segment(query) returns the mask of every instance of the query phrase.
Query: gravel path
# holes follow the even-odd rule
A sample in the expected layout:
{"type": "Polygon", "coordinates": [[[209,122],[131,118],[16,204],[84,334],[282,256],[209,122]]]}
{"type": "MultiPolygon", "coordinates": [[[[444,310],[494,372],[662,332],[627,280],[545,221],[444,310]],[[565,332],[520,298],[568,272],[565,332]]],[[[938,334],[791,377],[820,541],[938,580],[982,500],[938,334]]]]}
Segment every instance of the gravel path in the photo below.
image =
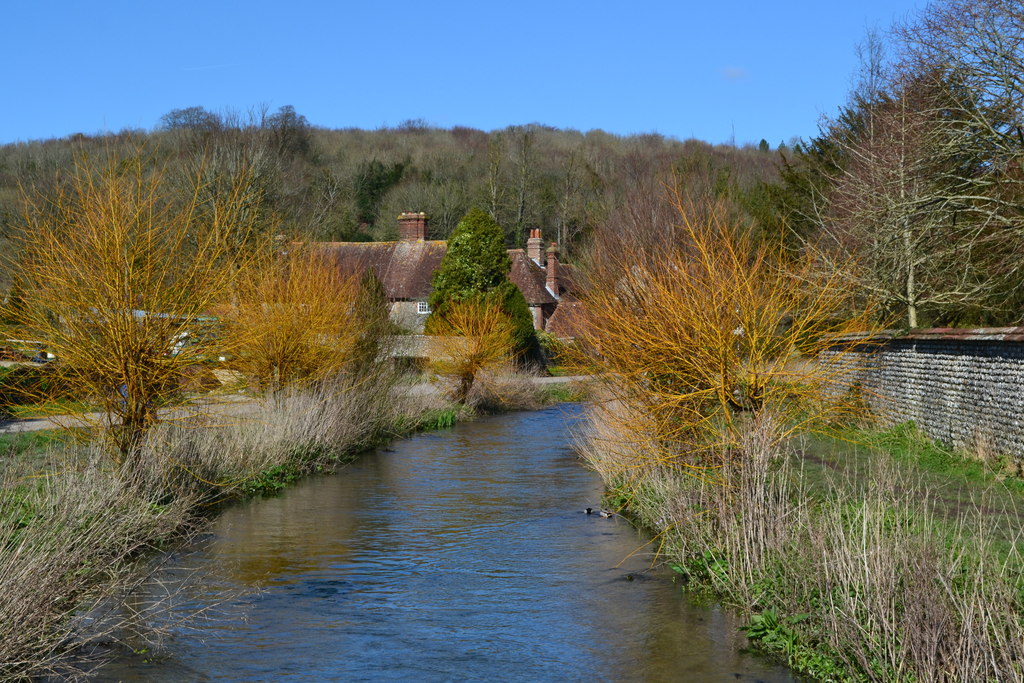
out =
{"type": "MultiPolygon", "coordinates": [[[[71,421],[70,416],[54,416],[46,418],[17,419],[13,418],[0,418],[0,434],[22,433],[56,428],[71,421]]],[[[225,415],[243,415],[255,407],[256,402],[249,397],[238,395],[224,395],[206,403],[200,403],[191,408],[172,409],[176,411],[204,410],[216,410],[225,415]]],[[[541,385],[560,384],[587,380],[587,376],[567,376],[565,377],[538,377],[533,379],[534,384],[541,385]]],[[[410,395],[429,395],[438,391],[436,385],[429,383],[419,383],[408,388],[410,395]]],[[[100,421],[103,416],[100,412],[85,415],[85,422],[94,424],[100,421]]]]}

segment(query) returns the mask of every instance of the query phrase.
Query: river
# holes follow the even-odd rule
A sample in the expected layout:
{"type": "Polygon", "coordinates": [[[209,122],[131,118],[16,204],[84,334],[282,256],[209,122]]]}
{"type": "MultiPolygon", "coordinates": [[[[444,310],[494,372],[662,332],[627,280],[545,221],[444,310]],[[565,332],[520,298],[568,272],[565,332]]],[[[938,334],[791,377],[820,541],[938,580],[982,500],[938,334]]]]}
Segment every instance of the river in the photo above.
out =
{"type": "Polygon", "coordinates": [[[519,680],[524,681],[793,681],[787,671],[744,652],[735,619],[725,609],[691,603],[663,567],[651,569],[651,547],[625,520],[583,514],[585,507],[599,507],[602,482],[579,462],[570,447],[569,427],[581,408],[571,405],[481,419],[444,431],[413,436],[363,456],[334,475],[313,477],[273,498],[249,501],[226,510],[196,545],[175,555],[164,573],[169,584],[184,573],[193,577],[173,599],[172,615],[206,609],[210,612],[186,627],[173,627],[158,652],[125,653],[98,673],[101,680],[192,681],[377,681],[519,680]]]}

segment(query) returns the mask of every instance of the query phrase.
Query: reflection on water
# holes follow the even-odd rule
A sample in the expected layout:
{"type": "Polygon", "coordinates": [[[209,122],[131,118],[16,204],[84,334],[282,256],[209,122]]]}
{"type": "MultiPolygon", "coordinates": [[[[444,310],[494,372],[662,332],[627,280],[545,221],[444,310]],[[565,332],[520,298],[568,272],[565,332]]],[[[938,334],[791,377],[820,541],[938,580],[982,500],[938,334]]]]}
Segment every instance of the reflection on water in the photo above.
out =
{"type": "Polygon", "coordinates": [[[195,609],[217,601],[227,587],[263,587],[219,606],[216,615],[191,630],[179,630],[165,644],[165,657],[155,664],[129,654],[102,671],[102,678],[133,680],[401,680],[569,680],[792,681],[785,671],[740,653],[735,622],[722,610],[690,604],[662,570],[647,571],[650,555],[633,552],[645,542],[624,521],[581,514],[600,500],[599,478],[579,464],[568,446],[567,428],[577,409],[563,407],[484,419],[444,432],[416,436],[364,457],[335,476],[311,479],[275,498],[238,505],[221,516],[200,549],[180,561],[200,566],[209,579],[188,589],[178,608],[195,609]]]}

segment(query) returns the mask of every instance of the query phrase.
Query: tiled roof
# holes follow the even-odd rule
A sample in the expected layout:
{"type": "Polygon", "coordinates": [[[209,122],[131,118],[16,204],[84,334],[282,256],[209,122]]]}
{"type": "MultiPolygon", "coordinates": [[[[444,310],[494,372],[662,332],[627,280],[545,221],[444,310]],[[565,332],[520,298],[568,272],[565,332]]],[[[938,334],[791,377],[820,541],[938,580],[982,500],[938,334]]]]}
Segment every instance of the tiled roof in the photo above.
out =
{"type": "Polygon", "coordinates": [[[566,339],[572,339],[582,336],[584,321],[582,303],[575,300],[562,300],[548,321],[545,329],[549,333],[559,338],[566,339]]]}
{"type": "Polygon", "coordinates": [[[521,291],[529,305],[539,305],[555,303],[556,299],[548,290],[546,286],[546,272],[542,269],[520,249],[512,249],[507,251],[512,262],[509,278],[521,291]]]}
{"type": "Polygon", "coordinates": [[[559,263],[558,270],[559,291],[558,293],[559,297],[575,299],[575,295],[578,291],[580,278],[574,266],[563,263],[559,263]]]}
{"type": "Polygon", "coordinates": [[[332,255],[340,269],[362,272],[369,268],[373,270],[383,286],[387,297],[392,300],[426,300],[430,294],[432,277],[446,252],[446,241],[397,241],[393,242],[338,242],[318,243],[317,247],[332,255]]]}
{"type": "MultiPolygon", "coordinates": [[[[359,272],[372,268],[382,284],[388,298],[392,300],[426,300],[430,293],[433,273],[438,269],[447,249],[446,241],[397,241],[393,242],[329,242],[317,243],[317,247],[332,257],[340,269],[359,272]]],[[[546,289],[546,272],[527,257],[523,249],[509,249],[508,253],[512,264],[509,278],[523,293],[528,305],[540,305],[555,303],[557,299],[546,289]]]]}

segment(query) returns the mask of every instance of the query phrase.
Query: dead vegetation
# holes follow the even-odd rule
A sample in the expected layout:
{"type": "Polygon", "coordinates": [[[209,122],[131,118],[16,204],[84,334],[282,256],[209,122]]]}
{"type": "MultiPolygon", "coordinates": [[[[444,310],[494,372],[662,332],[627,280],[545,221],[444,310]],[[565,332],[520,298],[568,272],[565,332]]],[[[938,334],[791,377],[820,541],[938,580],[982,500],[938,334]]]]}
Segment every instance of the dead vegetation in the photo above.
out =
{"type": "Polygon", "coordinates": [[[359,376],[341,377],[246,406],[246,411],[204,415],[191,424],[176,422],[153,427],[139,446],[131,478],[123,468],[111,467],[100,441],[82,445],[64,444],[64,456],[54,453],[47,460],[60,466],[41,475],[4,478],[0,507],[0,681],[43,676],[82,677],[97,663],[82,653],[102,653],[86,646],[98,642],[113,643],[128,633],[148,632],[130,620],[144,617],[116,609],[122,595],[148,578],[153,566],[140,560],[202,525],[205,516],[220,503],[246,494],[274,492],[301,474],[328,469],[379,440],[408,429],[437,407],[434,396],[395,397],[394,377],[384,372],[369,378],[359,376]]]}
{"type": "MultiPolygon", "coordinates": [[[[1024,681],[1024,606],[1021,602],[1019,539],[1003,542],[984,496],[952,519],[938,510],[930,490],[908,470],[889,465],[877,466],[854,485],[836,480],[826,493],[808,493],[798,464],[778,441],[778,425],[765,415],[741,439],[742,456],[720,470],[720,483],[702,482],[667,467],[652,472],[620,500],[640,522],[660,532],[663,556],[693,588],[708,590],[751,614],[748,637],[798,670],[824,681],[1024,681]]],[[[632,444],[619,441],[598,422],[581,440],[582,453],[607,478],[614,477],[632,444]]],[[[1001,513],[1016,518],[1019,512],[1012,508],[1001,513]]]]}

